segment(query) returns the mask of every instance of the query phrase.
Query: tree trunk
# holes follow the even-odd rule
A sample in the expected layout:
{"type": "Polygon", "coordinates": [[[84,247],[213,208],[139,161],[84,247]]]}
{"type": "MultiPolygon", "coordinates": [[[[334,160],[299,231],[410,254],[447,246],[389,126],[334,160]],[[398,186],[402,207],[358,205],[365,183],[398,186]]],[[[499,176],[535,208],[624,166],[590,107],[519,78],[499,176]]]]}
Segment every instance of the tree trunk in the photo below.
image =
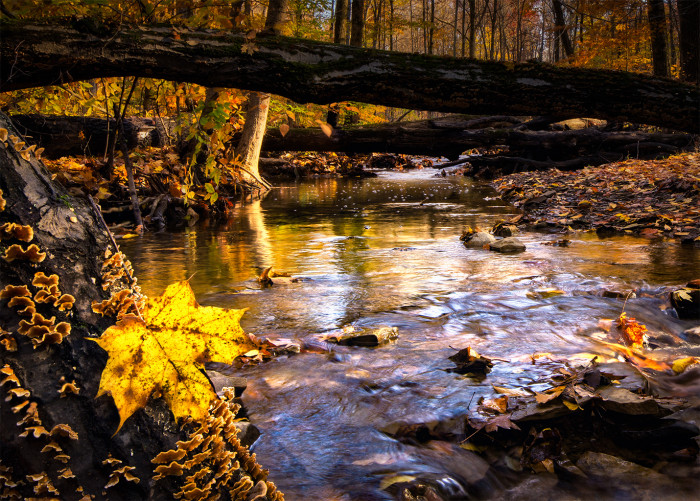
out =
{"type": "Polygon", "coordinates": [[[336,130],[329,137],[316,128],[293,128],[283,137],[277,129],[269,130],[262,145],[263,151],[329,151],[350,153],[397,153],[455,158],[465,151],[475,148],[507,147],[510,155],[544,161],[566,160],[579,156],[589,156],[605,151],[618,157],[628,155],[637,158],[653,158],[695,148],[693,135],[631,132],[605,132],[595,128],[561,131],[538,131],[524,130],[521,120],[515,117],[504,116],[477,118],[466,116],[449,116],[442,118],[395,124],[384,124],[336,130]]]}
{"type": "Polygon", "coordinates": [[[333,39],[334,43],[339,44],[344,42],[346,25],[347,9],[348,5],[347,0],[336,0],[335,7],[334,37],[333,39]]]}
{"type": "MultiPolygon", "coordinates": [[[[244,182],[252,185],[260,189],[269,189],[270,185],[261,178],[258,165],[262,141],[265,134],[270,100],[270,94],[251,92],[248,97],[245,122],[242,132],[242,136],[235,151],[235,156],[241,170],[241,178],[244,182]]],[[[290,0],[272,0],[269,5],[265,26],[265,32],[272,34],[279,34],[288,20],[287,12],[290,0]]]]}
{"type": "Polygon", "coordinates": [[[677,0],[680,23],[680,35],[679,39],[681,68],[681,78],[686,81],[697,84],[700,83],[700,0],[677,0]]]}
{"type": "Polygon", "coordinates": [[[552,0],[556,26],[555,31],[557,34],[557,38],[563,47],[566,57],[570,59],[574,54],[573,48],[566,25],[566,21],[564,15],[562,5],[560,0],[552,0]]]}
{"type": "MultiPolygon", "coordinates": [[[[57,276],[60,294],[70,294],[75,300],[73,307],[65,311],[37,301],[34,309],[52,322],[67,322],[71,326],[69,334],[56,344],[37,344],[18,332],[23,315],[18,307],[9,307],[8,297],[0,298],[0,350],[4,371],[0,402],[0,463],[3,468],[2,496],[15,492],[17,499],[28,499],[48,488],[48,481],[57,492],[44,491],[56,499],[77,500],[87,495],[93,498],[130,501],[139,500],[170,500],[182,485],[170,480],[153,481],[155,465],[151,461],[158,453],[174,448],[175,442],[186,438],[162,398],[154,398],[147,407],[133,414],[118,433],[119,415],[111,397],[95,398],[108,355],[93,341],[115,320],[94,314],[90,303],[108,298],[113,289],[103,290],[103,265],[106,250],[117,251],[93,205],[85,200],[76,198],[50,180],[45,166],[31,154],[29,162],[14,148],[12,136],[18,134],[6,117],[0,113],[0,127],[9,131],[10,141],[0,141],[0,221],[29,226],[33,229],[32,244],[46,255],[40,262],[0,259],[0,291],[8,287],[26,285],[29,292],[36,295],[38,288],[31,284],[38,272],[57,276]],[[138,483],[121,478],[113,487],[107,484],[120,466],[135,467],[130,473],[139,479],[138,483]],[[60,391],[65,383],[73,383],[76,392],[60,391]],[[68,426],[77,436],[70,438],[66,427],[61,435],[58,425],[68,426]],[[7,384],[9,369],[16,375],[17,382],[7,384]],[[18,396],[10,393],[16,386],[25,389],[18,396]],[[53,431],[51,438],[42,430],[53,431]]],[[[187,474],[206,473],[202,464],[189,470],[187,474]]],[[[122,285],[135,290],[128,271],[122,285]]],[[[224,487],[214,483],[214,493],[224,487]]],[[[30,322],[39,322],[35,314],[30,322]]],[[[243,470],[230,470],[239,475],[243,470]]]]}
{"type": "Polygon", "coordinates": [[[270,95],[261,93],[251,92],[249,95],[246,110],[246,118],[241,138],[235,151],[236,160],[243,169],[241,173],[242,180],[247,183],[260,188],[270,187],[260,176],[258,163],[260,155],[261,146],[266,129],[268,111],[270,99],[270,95]]]}
{"type": "Polygon", "coordinates": [[[350,45],[354,47],[363,47],[363,36],[365,20],[365,0],[352,0],[351,5],[352,15],[351,24],[351,32],[350,45]]]}
{"type": "Polygon", "coordinates": [[[667,33],[666,16],[663,0],[647,0],[649,25],[651,34],[652,57],[653,63],[653,71],[654,75],[664,77],[668,76],[667,41],[666,43],[667,33]]]}
{"type": "Polygon", "coordinates": [[[700,131],[700,99],[696,86],[632,73],[551,66],[538,63],[508,64],[371,50],[276,36],[258,36],[255,40],[256,49],[252,55],[241,51],[242,44],[249,42],[243,34],[191,30],[178,33],[178,40],[168,28],[125,27],[115,32],[84,33],[67,24],[61,26],[6,23],[0,40],[2,91],[124,74],[193,82],[203,85],[249,89],[279,94],[299,102],[329,103],[350,100],[390,106],[461,113],[531,115],[550,114],[560,118],[587,117],[647,124],[692,132],[700,131]]]}

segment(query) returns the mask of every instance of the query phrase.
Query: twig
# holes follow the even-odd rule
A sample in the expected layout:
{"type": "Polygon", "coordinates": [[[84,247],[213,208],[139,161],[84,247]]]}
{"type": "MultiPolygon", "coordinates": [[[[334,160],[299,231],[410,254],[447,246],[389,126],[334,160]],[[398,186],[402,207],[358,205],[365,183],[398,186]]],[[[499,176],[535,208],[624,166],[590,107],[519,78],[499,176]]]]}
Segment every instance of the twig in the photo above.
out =
{"type": "MultiPolygon", "coordinates": [[[[106,223],[103,217],[102,213],[100,209],[94,201],[91,195],[87,194],[87,198],[98,220],[101,224],[108,235],[114,248],[117,253],[121,252],[113,234],[106,223]]],[[[135,285],[135,281],[128,269],[125,262],[122,260],[122,265],[125,272],[130,285],[132,286],[135,285]]]]}

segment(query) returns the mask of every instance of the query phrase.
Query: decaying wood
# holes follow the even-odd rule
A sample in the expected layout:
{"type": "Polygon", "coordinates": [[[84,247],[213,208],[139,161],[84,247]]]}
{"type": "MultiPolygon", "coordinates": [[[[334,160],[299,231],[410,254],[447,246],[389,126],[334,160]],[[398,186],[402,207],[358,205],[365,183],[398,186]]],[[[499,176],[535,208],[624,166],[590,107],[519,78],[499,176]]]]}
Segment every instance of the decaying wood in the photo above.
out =
{"type": "Polygon", "coordinates": [[[451,116],[442,118],[394,124],[384,124],[344,129],[335,129],[329,137],[319,128],[291,128],[284,137],[277,129],[269,130],[263,143],[263,151],[330,151],[352,153],[397,153],[440,156],[455,158],[466,150],[477,148],[509,147],[510,152],[537,160],[564,160],[601,151],[647,158],[693,148],[695,144],[693,135],[687,134],[624,132],[608,132],[595,128],[561,131],[530,131],[513,123],[514,117],[492,117],[479,119],[463,116],[451,116]],[[485,123],[488,128],[477,128],[485,123]]]}
{"type": "MultiPolygon", "coordinates": [[[[94,117],[56,116],[36,114],[10,116],[12,122],[22,134],[40,147],[45,148],[44,156],[51,158],[72,155],[103,155],[109,132],[114,133],[117,121],[94,117]]],[[[128,118],[123,122],[127,147],[132,149],[138,146],[151,146],[158,147],[165,146],[173,135],[174,121],[144,118],[128,118]]]]}
{"type": "Polygon", "coordinates": [[[551,115],[561,119],[581,116],[654,125],[694,133],[700,130],[700,96],[695,86],[667,79],[622,72],[554,66],[532,62],[516,64],[390,52],[261,34],[252,41],[241,34],[210,30],[174,30],[170,27],[114,26],[75,22],[41,25],[10,20],[3,23],[0,41],[0,90],[5,91],[109,76],[130,75],[196,83],[209,87],[229,87],[273,93],[301,102],[328,103],[349,100],[406,108],[476,114],[551,115]],[[252,44],[253,50],[241,51],[244,43],[252,44]]]}

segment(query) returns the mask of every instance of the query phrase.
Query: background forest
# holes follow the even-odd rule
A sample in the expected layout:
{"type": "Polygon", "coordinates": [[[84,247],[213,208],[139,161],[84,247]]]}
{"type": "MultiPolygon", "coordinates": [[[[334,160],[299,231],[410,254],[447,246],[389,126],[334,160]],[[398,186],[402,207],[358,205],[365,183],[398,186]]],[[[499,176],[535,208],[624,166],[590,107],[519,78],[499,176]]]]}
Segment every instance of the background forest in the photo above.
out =
{"type": "MultiPolygon", "coordinates": [[[[511,62],[537,61],[580,67],[622,70],[697,81],[697,26],[700,7],[696,0],[335,0],[289,0],[286,16],[274,29],[291,36],[376,49],[511,62]]],[[[335,126],[378,123],[433,117],[433,113],[348,102],[324,106],[299,104],[280,97],[273,97],[268,105],[249,102],[250,93],[232,89],[205,88],[198,85],[142,78],[104,78],[97,80],[4,93],[0,97],[0,110],[10,114],[72,115],[115,119],[134,116],[152,118],[167,130],[167,142],[178,146],[179,158],[172,154],[151,158],[143,154],[135,155],[137,183],[140,169],[157,170],[171,165],[174,177],[180,179],[169,190],[186,198],[217,199],[221,180],[246,181],[239,167],[257,172],[257,157],[250,158],[230,145],[243,126],[247,109],[266,108],[268,127],[306,127],[329,123],[335,126]]],[[[266,1],[166,0],[106,1],[44,1],[13,0],[0,2],[3,18],[42,20],[63,17],[82,19],[88,24],[99,20],[118,25],[129,23],[171,25],[174,31],[189,28],[228,29],[247,33],[250,41],[243,50],[256,51],[255,35],[264,29],[270,4],[266,1]]],[[[99,151],[83,151],[106,162],[109,167],[99,169],[105,179],[112,178],[117,138],[111,137],[99,151]]],[[[60,170],[78,169],[74,161],[54,166],[60,170]]],[[[94,192],[104,198],[111,193],[106,185],[94,192]]],[[[122,159],[117,161],[117,175],[121,170],[122,159]]]]}

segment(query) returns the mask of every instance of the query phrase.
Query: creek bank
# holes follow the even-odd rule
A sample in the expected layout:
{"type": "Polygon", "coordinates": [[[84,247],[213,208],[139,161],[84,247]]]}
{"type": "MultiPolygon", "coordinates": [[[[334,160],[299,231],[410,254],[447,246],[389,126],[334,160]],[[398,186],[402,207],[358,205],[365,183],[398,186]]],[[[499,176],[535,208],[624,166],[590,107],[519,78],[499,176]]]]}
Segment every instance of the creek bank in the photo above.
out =
{"type": "MultiPolygon", "coordinates": [[[[463,459],[481,467],[471,470],[472,475],[459,478],[461,492],[489,498],[526,499],[546,484],[548,494],[557,493],[554,498],[585,499],[596,493],[604,498],[622,496],[626,499],[679,499],[692,494],[700,468],[697,461],[699,436],[696,402],[691,398],[664,397],[664,388],[686,386],[687,382],[678,377],[655,371],[643,370],[618,361],[599,363],[594,362],[580,367],[561,360],[546,380],[550,388],[546,390],[495,388],[494,399],[479,399],[477,410],[440,422],[398,423],[384,427],[382,431],[397,440],[420,449],[449,451],[455,461],[463,459]]],[[[419,474],[397,479],[387,489],[400,500],[440,500],[453,499],[454,486],[431,476],[419,474]]],[[[698,367],[688,370],[685,378],[692,381],[700,375],[698,367]]],[[[541,359],[532,363],[546,363],[541,359]]]]}
{"type": "Polygon", "coordinates": [[[570,172],[555,170],[515,173],[494,180],[492,184],[504,200],[523,210],[523,214],[507,222],[531,229],[551,231],[574,230],[594,230],[601,236],[620,234],[631,234],[649,238],[674,238],[685,244],[700,246],[700,153],[688,153],[654,161],[628,160],[570,172]]]}

